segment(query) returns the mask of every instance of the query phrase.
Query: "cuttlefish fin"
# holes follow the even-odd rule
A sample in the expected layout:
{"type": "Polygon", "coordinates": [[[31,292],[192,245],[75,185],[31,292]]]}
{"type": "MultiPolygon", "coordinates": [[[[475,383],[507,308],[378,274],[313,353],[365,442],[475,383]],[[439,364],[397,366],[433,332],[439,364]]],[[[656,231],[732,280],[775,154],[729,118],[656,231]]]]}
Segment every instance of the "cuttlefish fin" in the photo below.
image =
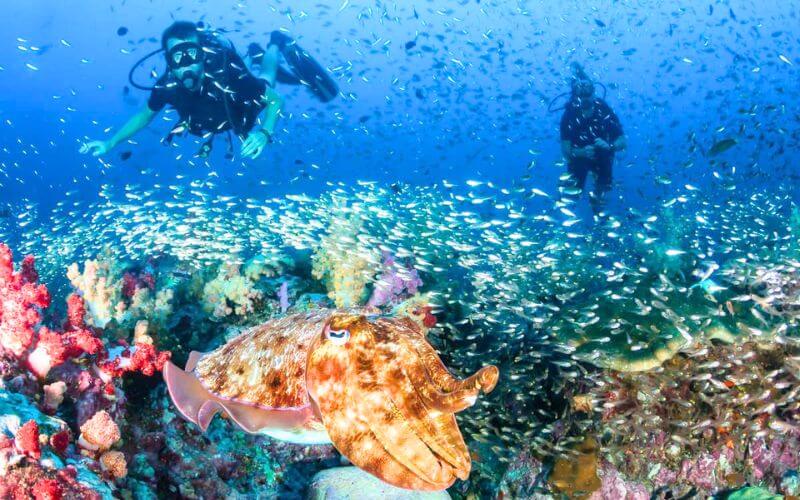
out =
{"type": "MultiPolygon", "coordinates": [[[[163,374],[171,398],[182,416],[205,431],[216,414],[222,412],[226,414],[240,427],[248,433],[257,433],[268,429],[289,430],[301,429],[316,420],[311,406],[286,409],[269,409],[224,399],[214,395],[206,389],[193,373],[182,370],[170,362],[164,364],[163,374]]],[[[192,352],[186,365],[194,367],[201,354],[192,352]]]]}
{"type": "MultiPolygon", "coordinates": [[[[183,417],[193,423],[200,425],[199,414],[206,403],[210,402],[212,398],[207,390],[196,377],[179,368],[171,362],[167,361],[164,366],[163,375],[170,395],[175,405],[183,417]]],[[[210,409],[207,409],[205,413],[208,413],[210,409]]]]}
{"type": "Polygon", "coordinates": [[[204,355],[204,354],[197,351],[191,351],[188,357],[185,369],[188,373],[189,372],[193,371],[197,364],[204,355]]]}
{"type": "Polygon", "coordinates": [[[212,400],[209,400],[202,404],[197,414],[197,423],[203,432],[205,432],[214,416],[224,408],[217,402],[212,400]]]}

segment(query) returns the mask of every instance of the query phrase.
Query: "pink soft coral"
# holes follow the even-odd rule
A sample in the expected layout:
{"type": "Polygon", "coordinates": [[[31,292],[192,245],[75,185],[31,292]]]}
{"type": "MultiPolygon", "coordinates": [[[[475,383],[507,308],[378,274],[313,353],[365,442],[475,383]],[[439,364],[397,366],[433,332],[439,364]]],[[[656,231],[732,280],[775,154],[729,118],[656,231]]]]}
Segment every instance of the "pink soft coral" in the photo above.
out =
{"type": "Polygon", "coordinates": [[[29,256],[24,259],[20,272],[15,273],[13,267],[12,253],[7,245],[0,243],[0,350],[6,350],[16,357],[20,357],[33,343],[35,336],[35,327],[41,320],[40,310],[48,307],[50,303],[50,296],[45,285],[38,285],[34,282],[38,277],[33,264],[33,258],[29,256]]]}
{"type": "Polygon", "coordinates": [[[38,327],[41,320],[41,310],[49,307],[51,299],[46,286],[37,283],[38,277],[32,255],[24,258],[19,272],[14,272],[12,253],[8,246],[0,243],[0,350],[5,350],[18,360],[25,360],[29,369],[40,378],[44,378],[52,368],[83,354],[100,354],[103,350],[103,344],[93,331],[87,329],[82,319],[85,313],[82,298],[73,294],[68,300],[68,316],[64,332],[55,331],[45,327],[38,327]]]}
{"type": "MultiPolygon", "coordinates": [[[[33,257],[27,256],[23,261],[19,272],[14,272],[12,254],[8,246],[0,243],[0,350],[9,352],[35,375],[43,380],[48,375],[51,369],[86,354],[95,357],[97,363],[109,378],[117,377],[128,371],[137,371],[149,376],[161,370],[165,361],[169,359],[170,352],[160,352],[145,344],[137,344],[136,349],[126,351],[127,355],[108,361],[109,355],[97,332],[86,325],[84,319],[86,314],[84,300],[77,294],[70,295],[67,301],[68,311],[63,331],[57,331],[44,327],[37,327],[41,320],[41,310],[50,306],[50,296],[46,287],[36,283],[38,275],[35,269],[33,257]]],[[[146,273],[140,277],[142,285],[149,287],[154,284],[152,274],[146,273]]],[[[131,275],[135,283],[137,279],[131,275]]]]}
{"type": "Polygon", "coordinates": [[[94,331],[88,329],[84,323],[85,307],[82,299],[79,295],[72,294],[68,299],[68,318],[65,324],[65,332],[54,332],[45,327],[40,329],[36,347],[27,359],[31,371],[41,378],[46,377],[50,370],[70,359],[79,357],[84,354],[104,356],[104,347],[102,341],[96,336],[94,331]]]}

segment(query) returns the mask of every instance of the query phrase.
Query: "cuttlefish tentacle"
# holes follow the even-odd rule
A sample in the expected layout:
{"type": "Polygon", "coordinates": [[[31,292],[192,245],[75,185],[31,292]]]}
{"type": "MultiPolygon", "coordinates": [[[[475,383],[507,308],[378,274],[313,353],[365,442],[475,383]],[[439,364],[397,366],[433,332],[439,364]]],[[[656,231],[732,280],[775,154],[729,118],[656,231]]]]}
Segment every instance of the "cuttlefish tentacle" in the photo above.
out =
{"type": "Polygon", "coordinates": [[[416,351],[426,369],[428,376],[442,392],[450,392],[477,387],[487,393],[493,390],[499,377],[496,367],[492,366],[484,367],[472,376],[462,380],[458,380],[449,372],[434,349],[427,341],[421,333],[416,335],[397,335],[398,341],[408,344],[416,351]]]}
{"type": "Polygon", "coordinates": [[[469,476],[470,466],[470,459],[464,442],[453,415],[434,410],[426,403],[415,387],[405,368],[394,364],[388,364],[394,368],[385,371],[381,383],[385,385],[392,384],[395,388],[391,397],[393,402],[414,431],[434,453],[450,464],[454,469],[457,477],[464,479],[469,476]]]}
{"type": "Polygon", "coordinates": [[[366,352],[357,354],[356,361],[357,365],[362,367],[358,381],[358,385],[363,397],[363,404],[367,415],[372,415],[369,421],[370,428],[377,439],[395,460],[407,468],[415,475],[432,484],[451,484],[455,477],[455,472],[448,462],[440,460],[424,440],[428,433],[419,435],[409,421],[398,408],[394,400],[399,398],[401,401],[407,397],[399,391],[390,388],[389,392],[374,368],[374,357],[370,361],[366,352]]]}
{"type": "Polygon", "coordinates": [[[342,352],[338,359],[318,360],[316,355],[312,353],[310,361],[312,368],[314,400],[328,432],[337,449],[355,465],[391,484],[417,490],[440,490],[448,487],[450,483],[432,484],[412,472],[389,454],[388,450],[372,431],[369,421],[375,414],[366,415],[361,409],[366,409],[365,401],[367,397],[375,397],[363,393],[358,384],[342,383],[341,380],[355,381],[359,375],[344,358],[349,354],[342,352]]]}
{"type": "Polygon", "coordinates": [[[459,380],[451,375],[444,365],[436,352],[421,336],[411,335],[393,334],[391,339],[399,345],[410,349],[416,354],[414,363],[408,367],[408,374],[414,385],[426,402],[427,406],[443,412],[454,413],[461,411],[473,405],[478,395],[482,391],[488,393],[495,387],[499,373],[497,368],[493,366],[485,367],[466,379],[459,380]]]}

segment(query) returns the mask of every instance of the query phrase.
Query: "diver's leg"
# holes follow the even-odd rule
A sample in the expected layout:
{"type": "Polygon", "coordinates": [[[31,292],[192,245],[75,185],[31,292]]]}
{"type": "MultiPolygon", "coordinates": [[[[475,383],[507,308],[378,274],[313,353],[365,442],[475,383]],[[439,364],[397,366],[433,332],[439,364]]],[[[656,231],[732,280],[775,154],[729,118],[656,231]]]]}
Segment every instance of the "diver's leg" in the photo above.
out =
{"type": "Polygon", "coordinates": [[[303,49],[289,36],[279,31],[273,31],[271,36],[270,45],[276,45],[288,67],[288,71],[282,67],[277,66],[277,80],[281,83],[306,86],[323,102],[329,102],[339,94],[339,88],[336,82],[325,68],[303,49]]]}
{"type": "Polygon", "coordinates": [[[585,165],[580,164],[573,162],[568,163],[567,172],[568,176],[562,179],[559,184],[560,200],[562,206],[575,204],[579,199],[586,182],[588,171],[585,165]]]}
{"type": "Polygon", "coordinates": [[[270,44],[265,51],[261,67],[261,73],[260,77],[266,80],[273,89],[276,83],[276,77],[279,64],[279,56],[280,54],[279,47],[273,44],[270,44]]]}
{"type": "Polygon", "coordinates": [[[261,77],[263,60],[265,52],[263,48],[260,44],[254,42],[249,44],[247,52],[247,59],[250,63],[248,68],[253,75],[260,78],[261,77]]]}
{"type": "Polygon", "coordinates": [[[590,202],[594,213],[597,218],[606,218],[606,212],[607,198],[612,186],[612,167],[613,159],[598,161],[592,169],[595,175],[595,184],[594,189],[590,194],[590,202]]]}

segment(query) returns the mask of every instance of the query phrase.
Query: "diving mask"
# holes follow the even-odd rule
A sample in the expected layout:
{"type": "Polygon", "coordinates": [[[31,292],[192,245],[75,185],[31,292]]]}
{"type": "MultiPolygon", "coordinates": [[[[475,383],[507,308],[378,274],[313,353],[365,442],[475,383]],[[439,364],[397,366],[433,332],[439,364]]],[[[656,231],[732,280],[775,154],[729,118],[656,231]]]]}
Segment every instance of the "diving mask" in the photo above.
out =
{"type": "Polygon", "coordinates": [[[193,42],[183,42],[172,47],[167,54],[167,61],[169,66],[174,69],[190,66],[199,62],[204,58],[202,47],[198,44],[193,42]]]}

